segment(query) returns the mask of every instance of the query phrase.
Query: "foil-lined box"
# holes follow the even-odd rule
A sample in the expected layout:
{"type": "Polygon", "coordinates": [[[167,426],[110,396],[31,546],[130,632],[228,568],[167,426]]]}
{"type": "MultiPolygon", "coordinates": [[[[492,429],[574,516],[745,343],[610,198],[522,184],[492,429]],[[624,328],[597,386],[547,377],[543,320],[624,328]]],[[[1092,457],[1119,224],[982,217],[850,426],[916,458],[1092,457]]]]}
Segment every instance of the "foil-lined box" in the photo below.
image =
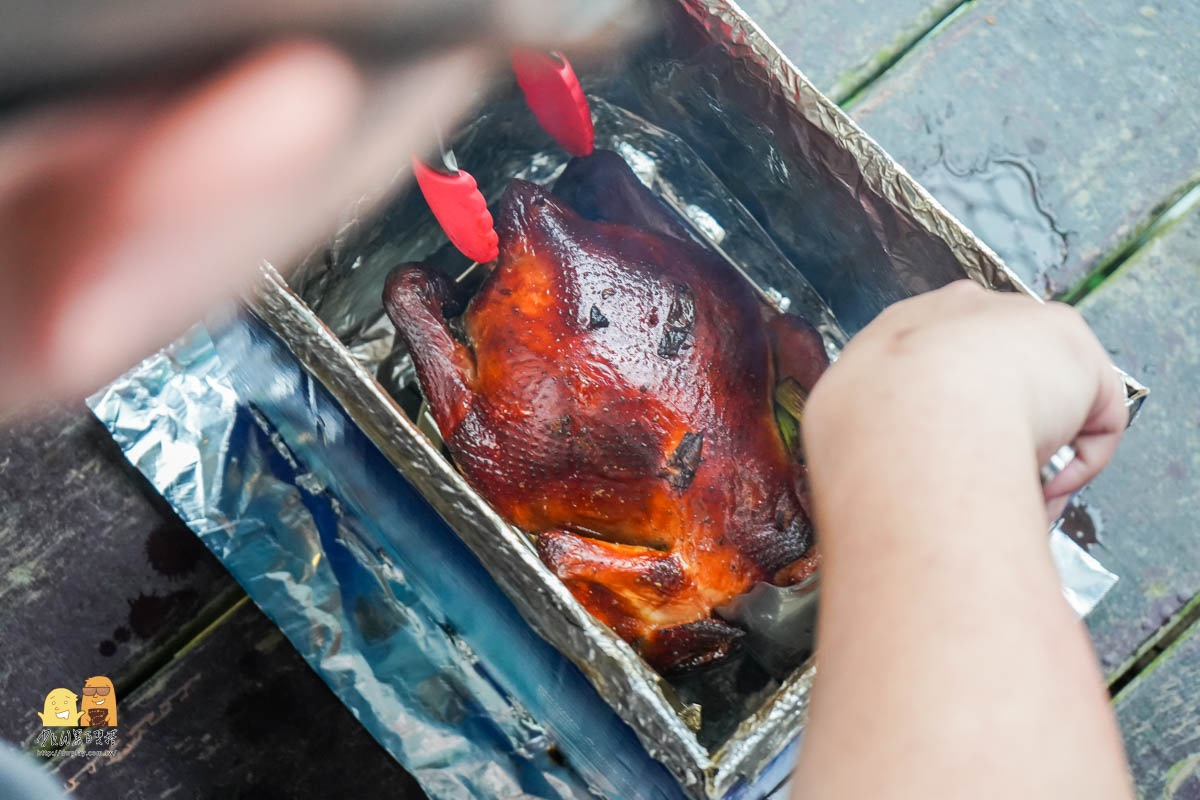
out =
{"type": "MultiPolygon", "coordinates": [[[[831,353],[890,303],[965,277],[997,290],[1029,292],[989,248],[950,216],[836,106],[817,91],[734,4],[718,0],[682,0],[662,5],[663,28],[653,39],[609,64],[577,64],[595,112],[597,145],[619,153],[643,182],[780,310],[802,314],[820,330],[831,353]]],[[[384,315],[380,295],[386,273],[398,262],[422,260],[460,279],[470,267],[446,242],[414,187],[379,214],[348,218],[337,238],[285,279],[271,268],[251,307],[341,405],[344,411],[472,549],[530,626],[580,668],[599,694],[634,731],[646,749],[695,797],[719,797],[752,780],[800,734],[815,670],[810,659],[783,673],[761,670],[749,688],[730,678],[668,681],[651,670],[628,645],[591,617],[539,560],[526,535],[505,523],[453,468],[423,414],[410,364],[384,315]]],[[[511,177],[549,183],[568,158],[539,130],[514,86],[500,88],[455,136],[452,145],[493,203],[511,177]]],[[[1134,411],[1146,391],[1130,379],[1126,391],[1134,411]]],[[[1076,552],[1082,584],[1095,579],[1076,552]]]]}

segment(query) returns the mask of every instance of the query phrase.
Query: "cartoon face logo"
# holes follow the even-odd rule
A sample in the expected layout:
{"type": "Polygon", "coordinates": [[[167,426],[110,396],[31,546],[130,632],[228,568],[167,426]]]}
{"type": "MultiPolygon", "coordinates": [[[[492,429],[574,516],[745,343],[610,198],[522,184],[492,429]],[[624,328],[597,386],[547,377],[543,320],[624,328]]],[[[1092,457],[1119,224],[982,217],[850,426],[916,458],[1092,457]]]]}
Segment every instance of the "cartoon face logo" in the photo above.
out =
{"type": "Polygon", "coordinates": [[[44,711],[38,713],[44,727],[57,726],[64,726],[73,727],[77,725],[81,713],[76,710],[77,695],[65,688],[55,688],[48,693],[44,702],[44,711]]]}
{"type": "Polygon", "coordinates": [[[112,682],[105,676],[95,676],[87,679],[81,691],[81,704],[82,718],[79,725],[91,727],[112,726],[117,726],[117,715],[115,690],[112,682]]]}

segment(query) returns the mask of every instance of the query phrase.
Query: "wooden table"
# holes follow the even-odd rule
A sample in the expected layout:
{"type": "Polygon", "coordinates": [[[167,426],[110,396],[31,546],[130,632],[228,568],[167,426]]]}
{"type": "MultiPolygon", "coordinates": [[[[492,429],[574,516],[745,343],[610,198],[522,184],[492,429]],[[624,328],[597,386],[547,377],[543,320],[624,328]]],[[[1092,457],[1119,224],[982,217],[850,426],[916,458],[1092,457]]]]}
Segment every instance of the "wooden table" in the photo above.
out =
{"type": "MultiPolygon", "coordinates": [[[[1043,294],[1077,303],[1117,360],[1155,391],[1114,461],[1072,512],[1072,531],[1122,579],[1088,621],[1099,661],[1111,683],[1139,791],[1145,797],[1200,798],[1200,384],[1200,210],[1190,192],[1200,181],[1200,7],[1188,3],[1121,0],[887,0],[743,0],[743,4],[787,54],[946,205],[972,227],[1043,294]]],[[[58,776],[82,797],[194,796],[327,797],[341,791],[357,798],[421,795],[418,787],[370,737],[120,454],[86,409],[74,406],[0,431],[0,691],[11,703],[0,719],[0,737],[24,744],[40,726],[32,713],[48,688],[101,672],[115,680],[125,720],[143,720],[123,760],[92,773],[77,759],[58,766],[58,776]]]]}

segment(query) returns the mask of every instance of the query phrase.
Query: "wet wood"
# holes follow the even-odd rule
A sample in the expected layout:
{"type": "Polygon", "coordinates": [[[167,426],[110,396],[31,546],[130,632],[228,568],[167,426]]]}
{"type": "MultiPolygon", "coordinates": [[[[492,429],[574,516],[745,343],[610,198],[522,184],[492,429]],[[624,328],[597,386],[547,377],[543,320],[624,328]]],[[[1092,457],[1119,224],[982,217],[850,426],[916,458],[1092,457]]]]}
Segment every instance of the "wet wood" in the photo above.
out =
{"type": "Polygon", "coordinates": [[[49,690],[62,685],[78,693],[87,677],[105,674],[122,689],[162,657],[164,647],[178,646],[198,620],[227,606],[242,593],[226,571],[129,463],[95,417],[83,405],[45,410],[38,418],[0,425],[0,641],[17,644],[0,648],[0,693],[11,700],[12,708],[0,717],[0,737],[22,743],[42,728],[35,711],[49,690]]]}
{"type": "Polygon", "coordinates": [[[954,214],[977,232],[1043,296],[1060,296],[1131,241],[1155,214],[1200,179],[1200,153],[1195,136],[1200,127],[1200,18],[1194,4],[1124,0],[978,0],[912,51],[849,106],[853,116],[954,214]]]}
{"type": "MultiPolygon", "coordinates": [[[[850,108],[865,128],[1046,296],[1061,294],[1128,244],[1153,215],[1200,178],[1200,93],[1194,78],[1200,66],[1200,17],[1188,3],[976,0],[856,98],[850,108]]],[[[240,592],[225,572],[132,469],[87,410],[77,406],[0,432],[0,641],[20,643],[0,653],[0,691],[30,713],[0,716],[0,737],[23,742],[40,727],[34,714],[47,690],[103,673],[117,681],[119,695],[143,679],[240,592]]],[[[84,761],[63,761],[56,773],[82,796],[418,796],[412,780],[381,750],[261,613],[246,605],[121,701],[122,760],[81,771],[84,761]]],[[[1088,621],[1101,663],[1111,675],[1157,639],[1165,625],[1200,589],[1200,400],[1200,212],[1194,212],[1141,250],[1080,306],[1116,359],[1155,390],[1114,462],[1072,513],[1070,530],[1122,579],[1088,621]]],[[[960,4],[957,0],[899,0],[889,3],[800,0],[746,0],[741,4],[816,84],[841,102],[960,4]]],[[[1118,695],[1116,704],[1140,793],[1146,797],[1200,797],[1199,629],[1195,626],[1118,695]]]]}
{"type": "Polygon", "coordinates": [[[94,799],[170,796],[225,798],[424,798],[419,786],[375,741],[297,653],[274,624],[247,600],[144,686],[119,701],[120,722],[116,757],[61,758],[54,773],[73,795],[94,799]]]}
{"type": "Polygon", "coordinates": [[[1116,708],[1139,796],[1156,800],[1193,800],[1200,797],[1200,656],[1200,623],[1194,625],[1116,698],[1116,708]]]}
{"type": "Polygon", "coordinates": [[[739,4],[815,85],[839,103],[883,69],[960,4],[963,0],[853,0],[849,2],[834,0],[744,0],[739,4]]]}
{"type": "Polygon", "coordinates": [[[1110,673],[1127,660],[1200,590],[1200,536],[1196,536],[1200,512],[1200,322],[1200,209],[1196,209],[1135,254],[1119,272],[1080,304],[1082,311],[1116,361],[1151,387],[1152,393],[1121,445],[1113,464],[1082,494],[1089,513],[1072,524],[1096,542],[1097,556],[1121,576],[1118,583],[1087,621],[1103,665],[1110,673]]]}

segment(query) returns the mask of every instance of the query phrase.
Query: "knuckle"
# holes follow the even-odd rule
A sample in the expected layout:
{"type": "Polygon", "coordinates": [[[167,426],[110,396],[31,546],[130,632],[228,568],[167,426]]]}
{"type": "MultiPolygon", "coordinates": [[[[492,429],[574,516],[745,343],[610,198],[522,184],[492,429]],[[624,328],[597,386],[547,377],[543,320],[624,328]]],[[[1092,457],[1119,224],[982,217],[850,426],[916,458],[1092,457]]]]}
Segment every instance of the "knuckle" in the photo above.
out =
{"type": "Polygon", "coordinates": [[[1081,323],[1085,322],[1082,315],[1075,307],[1058,301],[1048,301],[1045,305],[1046,309],[1059,316],[1066,321],[1071,321],[1081,323]]]}
{"type": "Polygon", "coordinates": [[[974,280],[964,278],[948,284],[944,287],[944,291],[970,296],[984,293],[986,289],[974,280]]]}
{"type": "Polygon", "coordinates": [[[1053,315],[1066,332],[1082,341],[1099,344],[1087,321],[1079,310],[1064,303],[1054,301],[1046,304],[1046,310],[1053,315]]]}

